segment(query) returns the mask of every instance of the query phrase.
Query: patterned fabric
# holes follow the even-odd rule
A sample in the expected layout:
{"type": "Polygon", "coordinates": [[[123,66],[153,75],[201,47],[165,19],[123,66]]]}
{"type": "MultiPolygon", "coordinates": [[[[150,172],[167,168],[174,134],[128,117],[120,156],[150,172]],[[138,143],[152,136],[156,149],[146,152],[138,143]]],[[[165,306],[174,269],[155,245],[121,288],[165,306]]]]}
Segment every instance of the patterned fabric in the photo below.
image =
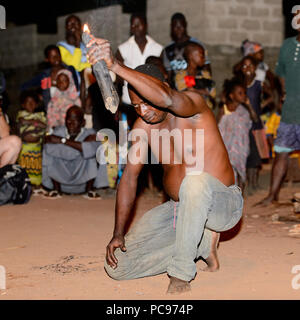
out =
{"type": "MultiPolygon", "coordinates": [[[[24,110],[20,110],[17,115],[16,119],[18,123],[21,119],[28,120],[39,121],[46,125],[47,124],[47,120],[44,112],[39,112],[29,113],[28,111],[24,110]]],[[[31,135],[35,137],[40,137],[40,144],[42,140],[42,138],[45,134],[46,130],[45,128],[41,128],[37,127],[34,123],[29,125],[28,124],[24,124],[20,126],[20,135],[21,135],[27,132],[31,131],[31,135]]]]}
{"type": "Polygon", "coordinates": [[[30,179],[31,184],[36,185],[40,185],[42,181],[42,145],[39,143],[23,143],[22,146],[18,161],[19,165],[25,169],[30,179]]]}
{"type": "Polygon", "coordinates": [[[293,151],[300,150],[300,124],[288,124],[281,121],[279,127],[277,131],[277,137],[274,143],[275,146],[289,148],[293,151]]]}
{"type": "Polygon", "coordinates": [[[207,89],[209,96],[204,96],[206,102],[208,106],[212,109],[214,105],[213,104],[212,99],[216,99],[216,90],[215,83],[211,78],[211,76],[209,72],[204,70],[199,70],[196,76],[189,76],[187,70],[181,70],[179,71],[178,71],[175,77],[175,86],[178,91],[182,91],[188,89],[186,88],[192,87],[196,89],[207,89]]]}
{"type": "Polygon", "coordinates": [[[251,127],[252,123],[248,111],[240,104],[237,109],[232,113],[227,115],[223,115],[219,123],[219,129],[223,139],[225,145],[228,152],[229,158],[234,170],[239,174],[243,182],[246,181],[246,162],[250,151],[249,146],[249,131],[251,127]]]}
{"type": "Polygon", "coordinates": [[[65,125],[65,119],[66,113],[69,108],[74,105],[81,106],[81,102],[78,96],[78,93],[75,86],[72,75],[68,70],[64,69],[65,70],[60,70],[57,74],[57,76],[62,73],[67,75],[69,79],[69,86],[66,91],[61,91],[55,87],[50,101],[48,105],[47,111],[47,115],[48,129],[59,126],[65,125]]]}

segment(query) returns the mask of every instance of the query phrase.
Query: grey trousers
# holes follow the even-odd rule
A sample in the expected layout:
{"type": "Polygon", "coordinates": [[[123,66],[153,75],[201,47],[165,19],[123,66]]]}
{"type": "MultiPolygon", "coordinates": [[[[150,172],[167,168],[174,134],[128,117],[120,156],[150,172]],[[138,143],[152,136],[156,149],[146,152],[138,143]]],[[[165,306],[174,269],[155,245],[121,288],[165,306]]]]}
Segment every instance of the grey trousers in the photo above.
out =
{"type": "Polygon", "coordinates": [[[196,274],[196,266],[195,259],[201,257],[205,259],[209,256],[211,248],[211,230],[218,232],[229,230],[236,225],[242,216],[243,200],[240,189],[235,185],[227,187],[214,177],[205,173],[194,175],[187,175],[183,180],[179,192],[179,202],[169,201],[148,211],[132,228],[125,237],[126,252],[116,249],[115,254],[118,261],[117,269],[112,269],[105,261],[105,268],[109,276],[117,280],[126,280],[155,275],[166,272],[170,275],[186,281],[192,280],[196,274]]]}

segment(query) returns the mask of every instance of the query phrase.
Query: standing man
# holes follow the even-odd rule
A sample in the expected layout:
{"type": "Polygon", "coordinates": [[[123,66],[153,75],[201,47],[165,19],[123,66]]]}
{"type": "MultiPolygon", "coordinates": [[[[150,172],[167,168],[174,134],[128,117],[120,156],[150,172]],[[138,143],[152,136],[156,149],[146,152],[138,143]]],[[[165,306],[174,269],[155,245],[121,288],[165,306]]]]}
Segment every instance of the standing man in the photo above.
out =
{"type": "Polygon", "coordinates": [[[211,73],[210,63],[205,45],[195,38],[191,37],[187,34],[187,22],[185,16],[181,13],[175,13],[171,18],[171,23],[170,27],[172,42],[163,49],[162,56],[164,65],[168,73],[170,82],[174,88],[175,86],[175,77],[177,72],[187,69],[187,63],[184,57],[184,49],[186,45],[190,42],[195,42],[199,44],[204,48],[205,52],[205,69],[211,73]]]}
{"type": "MultiPolygon", "coordinates": [[[[158,57],[162,54],[163,47],[150,37],[147,33],[147,20],[145,15],[139,13],[135,13],[131,15],[130,22],[130,31],[131,37],[125,42],[119,45],[118,49],[116,53],[116,58],[122,63],[126,66],[133,69],[140,65],[145,63],[147,58],[150,56],[154,56],[158,57]]],[[[118,82],[123,85],[122,90],[122,102],[123,106],[122,109],[126,114],[129,110],[131,102],[128,93],[127,82],[124,83],[123,79],[118,78],[118,82]]],[[[129,121],[129,125],[132,125],[132,119],[128,119],[129,121]]],[[[135,112],[133,111],[134,118],[135,121],[135,112]]],[[[129,117],[132,115],[130,113],[129,117]]]]}
{"type": "MultiPolygon", "coordinates": [[[[268,205],[273,202],[278,200],[280,189],[287,171],[289,154],[294,151],[300,150],[300,29],[298,29],[298,36],[288,38],[284,41],[280,51],[275,73],[279,76],[285,96],[285,99],[283,104],[280,124],[277,133],[277,137],[274,143],[275,158],[272,167],[270,187],[269,193],[267,197],[257,204],[262,205],[268,205]]],[[[300,24],[300,18],[297,23],[300,24]]]]}
{"type": "Polygon", "coordinates": [[[93,39],[88,45],[98,44],[90,49],[89,60],[92,64],[104,59],[108,68],[130,84],[130,98],[139,117],[134,125],[134,130],[142,135],[138,141],[133,141],[133,146],[128,155],[128,161],[118,187],[116,207],[115,226],[112,239],[107,247],[105,270],[112,278],[120,280],[149,276],[167,272],[170,278],[168,293],[180,293],[190,290],[190,281],[196,276],[196,266],[195,259],[202,257],[206,259],[210,272],[219,268],[216,252],[218,240],[218,232],[228,230],[238,223],[242,215],[243,201],[240,189],[234,183],[234,174],[213,113],[207,106],[200,93],[189,91],[179,92],[170,88],[159,69],[154,65],[141,65],[134,70],[120,64],[112,55],[109,41],[101,39],[93,39]],[[164,173],[163,180],[166,193],[170,196],[171,200],[147,212],[125,236],[126,228],[136,196],[138,176],[142,169],[143,161],[138,162],[130,161],[132,155],[138,153],[146,159],[148,144],[158,161],[163,165],[164,173]],[[167,148],[163,148],[159,140],[153,139],[152,135],[160,131],[176,133],[167,148]],[[204,134],[203,143],[195,141],[198,130],[204,134]],[[186,130],[192,133],[193,138],[182,140],[186,130]],[[175,159],[181,154],[186,154],[179,164],[175,159]],[[202,144],[200,155],[197,150],[202,144]],[[170,162],[164,160],[169,155],[170,162]],[[136,149],[138,143],[140,148],[136,149]]]}

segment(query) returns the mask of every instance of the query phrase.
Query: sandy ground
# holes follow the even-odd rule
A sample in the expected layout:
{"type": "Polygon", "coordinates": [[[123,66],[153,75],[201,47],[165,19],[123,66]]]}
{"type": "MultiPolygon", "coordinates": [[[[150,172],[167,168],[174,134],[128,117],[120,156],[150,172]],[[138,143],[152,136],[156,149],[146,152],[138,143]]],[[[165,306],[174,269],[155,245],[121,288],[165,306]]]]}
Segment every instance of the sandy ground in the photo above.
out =
{"type": "MultiPolygon", "coordinates": [[[[293,194],[300,191],[300,184],[283,188],[279,199],[286,204],[264,208],[256,208],[251,206],[266,195],[269,172],[267,167],[261,174],[261,183],[264,188],[254,195],[246,197],[244,216],[241,224],[229,232],[223,233],[218,250],[221,268],[217,273],[206,273],[199,271],[192,284],[192,291],[179,296],[170,296],[165,294],[168,284],[167,274],[158,275],[154,277],[120,282],[109,279],[103,268],[106,245],[111,237],[114,219],[114,196],[106,196],[100,201],[90,201],[78,196],[64,196],[60,199],[52,200],[33,196],[29,204],[21,206],[0,206],[0,264],[6,268],[6,290],[0,291],[0,299],[98,299],[102,300],[187,299],[193,300],[212,299],[300,299],[300,290],[293,289],[292,280],[297,275],[292,273],[293,266],[300,265],[300,237],[292,237],[289,231],[298,221],[277,221],[277,216],[294,217],[290,200],[293,194]]],[[[160,203],[161,196],[145,193],[138,199],[135,219],[139,218],[146,210],[160,203]]],[[[293,282],[300,285],[300,279],[295,278],[293,282]]],[[[199,261],[198,268],[205,262],[199,261]]]]}

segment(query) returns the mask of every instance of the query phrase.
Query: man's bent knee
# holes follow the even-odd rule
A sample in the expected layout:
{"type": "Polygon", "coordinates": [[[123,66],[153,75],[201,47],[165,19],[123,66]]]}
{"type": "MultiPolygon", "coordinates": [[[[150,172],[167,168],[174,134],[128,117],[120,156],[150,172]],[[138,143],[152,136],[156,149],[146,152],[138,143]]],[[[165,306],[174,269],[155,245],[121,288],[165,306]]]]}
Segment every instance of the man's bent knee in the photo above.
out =
{"type": "Polygon", "coordinates": [[[122,270],[122,268],[118,266],[114,269],[111,267],[105,262],[104,267],[105,270],[109,277],[110,277],[115,280],[125,280],[126,278],[124,270],[122,270]]]}

